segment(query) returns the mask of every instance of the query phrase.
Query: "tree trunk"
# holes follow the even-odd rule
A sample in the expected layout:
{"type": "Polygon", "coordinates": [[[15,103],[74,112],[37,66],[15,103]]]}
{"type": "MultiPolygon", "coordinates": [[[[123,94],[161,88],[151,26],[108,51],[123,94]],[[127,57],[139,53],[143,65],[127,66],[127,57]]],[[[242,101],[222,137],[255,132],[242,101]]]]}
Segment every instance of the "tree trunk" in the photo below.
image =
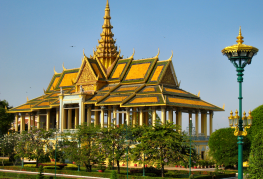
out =
{"type": "Polygon", "coordinates": [[[38,168],[38,163],[39,165],[38,157],[36,160],[36,168],[38,168]]]}
{"type": "Polygon", "coordinates": [[[120,173],[120,169],[119,160],[115,160],[117,161],[118,173],[119,175],[120,173]]]}
{"type": "Polygon", "coordinates": [[[161,174],[163,178],[164,176],[164,164],[161,164],[161,174]]]}

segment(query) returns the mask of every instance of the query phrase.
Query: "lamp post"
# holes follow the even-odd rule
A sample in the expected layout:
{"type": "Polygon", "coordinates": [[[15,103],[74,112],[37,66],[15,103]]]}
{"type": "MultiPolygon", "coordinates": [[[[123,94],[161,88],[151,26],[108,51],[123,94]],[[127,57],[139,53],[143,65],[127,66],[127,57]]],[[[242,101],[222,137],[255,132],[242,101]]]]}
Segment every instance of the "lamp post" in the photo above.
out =
{"type": "Polygon", "coordinates": [[[190,118],[189,125],[190,130],[189,131],[190,135],[189,133],[190,137],[190,152],[189,165],[189,179],[191,175],[191,144],[192,130],[192,118],[190,118]]]}
{"type": "Polygon", "coordinates": [[[236,69],[238,78],[237,79],[237,80],[239,84],[239,98],[238,96],[239,102],[239,116],[238,125],[236,126],[236,130],[235,135],[237,136],[238,142],[237,141],[238,147],[238,179],[243,179],[243,136],[244,136],[242,123],[242,90],[243,74],[245,66],[251,64],[252,60],[252,58],[258,51],[258,49],[252,46],[247,45],[243,44],[243,37],[241,34],[241,28],[240,26],[239,33],[239,34],[237,38],[237,44],[231,46],[225,47],[222,51],[223,55],[226,55],[230,61],[234,66],[236,69]]]}

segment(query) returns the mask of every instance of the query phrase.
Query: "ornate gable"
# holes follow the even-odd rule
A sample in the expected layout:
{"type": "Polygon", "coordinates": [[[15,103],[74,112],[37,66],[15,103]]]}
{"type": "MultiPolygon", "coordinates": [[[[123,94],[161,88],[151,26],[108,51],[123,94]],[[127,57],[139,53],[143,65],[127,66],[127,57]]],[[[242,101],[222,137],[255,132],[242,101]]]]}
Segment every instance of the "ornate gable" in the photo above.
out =
{"type": "Polygon", "coordinates": [[[167,67],[165,72],[160,83],[163,84],[175,85],[178,86],[177,80],[174,72],[173,71],[172,67],[171,66],[171,62],[168,67],[167,67]]]}

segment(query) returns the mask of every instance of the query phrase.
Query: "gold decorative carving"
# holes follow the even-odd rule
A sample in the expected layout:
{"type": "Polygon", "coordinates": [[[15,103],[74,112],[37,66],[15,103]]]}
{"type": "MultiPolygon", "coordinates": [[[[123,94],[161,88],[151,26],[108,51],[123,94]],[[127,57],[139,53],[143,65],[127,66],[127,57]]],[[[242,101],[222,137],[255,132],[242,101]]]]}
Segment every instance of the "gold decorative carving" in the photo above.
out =
{"type": "Polygon", "coordinates": [[[89,67],[88,63],[86,63],[77,82],[78,83],[84,83],[89,81],[93,81],[97,79],[96,78],[92,72],[92,70],[90,66],[89,67]]]}
{"type": "Polygon", "coordinates": [[[176,85],[176,82],[175,82],[173,74],[170,67],[169,65],[165,73],[161,82],[162,83],[176,85]]]}

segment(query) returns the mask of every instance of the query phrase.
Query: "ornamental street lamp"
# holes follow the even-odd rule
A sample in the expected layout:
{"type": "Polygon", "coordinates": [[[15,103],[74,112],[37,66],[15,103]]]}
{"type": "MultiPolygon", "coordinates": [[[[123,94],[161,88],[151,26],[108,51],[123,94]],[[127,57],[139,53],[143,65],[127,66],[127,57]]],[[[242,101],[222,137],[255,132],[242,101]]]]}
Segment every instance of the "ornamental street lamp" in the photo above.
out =
{"type": "MultiPolygon", "coordinates": [[[[241,34],[241,28],[240,26],[239,33],[239,34],[237,38],[237,44],[231,46],[225,47],[222,51],[223,55],[226,55],[230,61],[234,66],[236,69],[238,78],[237,79],[237,80],[239,84],[239,98],[238,96],[239,102],[239,118],[236,113],[236,116],[239,119],[237,124],[236,118],[234,118],[234,121],[237,125],[235,135],[237,135],[238,143],[237,141],[238,147],[238,179],[243,179],[243,135],[244,137],[242,122],[243,124],[242,117],[242,90],[243,74],[245,66],[251,64],[252,60],[252,57],[257,54],[258,50],[258,49],[252,46],[247,45],[243,44],[243,37],[241,34]]],[[[233,120],[232,118],[228,120],[233,120]]]]}

